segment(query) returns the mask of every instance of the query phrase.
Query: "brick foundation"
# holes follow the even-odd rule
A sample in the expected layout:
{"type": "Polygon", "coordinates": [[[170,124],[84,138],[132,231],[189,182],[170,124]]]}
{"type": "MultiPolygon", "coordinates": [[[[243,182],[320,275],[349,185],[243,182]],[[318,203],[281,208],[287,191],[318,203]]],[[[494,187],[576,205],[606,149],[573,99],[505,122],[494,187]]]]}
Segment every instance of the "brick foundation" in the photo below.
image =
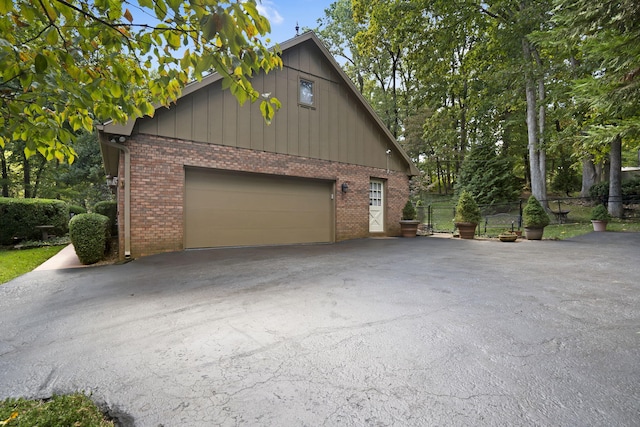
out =
{"type": "MultiPolygon", "coordinates": [[[[336,182],[336,194],[335,241],[369,237],[369,183],[372,178],[385,180],[385,232],[381,235],[394,236],[399,235],[400,231],[398,220],[409,193],[409,178],[405,173],[361,166],[253,150],[138,134],[129,138],[125,144],[131,152],[131,256],[136,257],[163,252],[183,250],[184,244],[184,219],[185,167],[198,167],[330,180],[336,182]],[[348,182],[349,189],[347,193],[341,193],[340,187],[343,182],[348,182]]],[[[120,236],[124,236],[124,226],[123,187],[118,191],[120,236]]],[[[120,159],[120,177],[124,177],[124,160],[120,159]]],[[[124,239],[120,238],[120,254],[124,254],[124,239]]]]}

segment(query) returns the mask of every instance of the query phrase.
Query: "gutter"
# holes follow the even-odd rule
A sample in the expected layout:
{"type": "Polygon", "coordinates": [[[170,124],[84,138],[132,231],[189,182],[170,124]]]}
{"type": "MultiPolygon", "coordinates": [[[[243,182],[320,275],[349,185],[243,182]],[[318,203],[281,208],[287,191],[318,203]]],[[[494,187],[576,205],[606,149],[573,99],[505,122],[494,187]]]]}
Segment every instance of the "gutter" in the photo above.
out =
{"type": "Polygon", "coordinates": [[[131,225],[130,214],[131,200],[130,177],[131,173],[130,158],[130,152],[129,148],[121,144],[127,140],[123,135],[118,138],[119,144],[114,136],[109,140],[105,134],[101,133],[101,143],[108,146],[118,149],[124,153],[124,195],[124,253],[125,259],[131,259],[131,225]]]}

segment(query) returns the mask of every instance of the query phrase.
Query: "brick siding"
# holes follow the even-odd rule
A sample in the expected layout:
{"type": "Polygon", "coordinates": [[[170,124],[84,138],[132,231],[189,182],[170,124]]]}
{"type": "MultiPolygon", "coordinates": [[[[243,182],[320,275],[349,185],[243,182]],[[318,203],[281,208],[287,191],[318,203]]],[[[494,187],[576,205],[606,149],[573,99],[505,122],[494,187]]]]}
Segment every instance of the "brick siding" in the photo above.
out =
{"type": "MultiPolygon", "coordinates": [[[[162,252],[182,250],[184,245],[184,215],[185,167],[197,167],[329,180],[336,183],[336,197],[335,240],[339,241],[370,236],[368,215],[369,205],[369,183],[371,178],[385,180],[385,232],[381,235],[396,236],[401,234],[398,221],[409,194],[409,179],[405,173],[323,160],[160,137],[136,133],[125,142],[131,153],[131,256],[136,257],[162,252]],[[343,194],[340,189],[343,182],[347,182],[350,190],[343,194]]],[[[124,223],[123,190],[121,185],[118,193],[120,236],[124,236],[124,223]]],[[[124,177],[124,162],[121,158],[119,176],[124,177]]],[[[120,254],[124,254],[124,239],[120,238],[120,254]]]]}

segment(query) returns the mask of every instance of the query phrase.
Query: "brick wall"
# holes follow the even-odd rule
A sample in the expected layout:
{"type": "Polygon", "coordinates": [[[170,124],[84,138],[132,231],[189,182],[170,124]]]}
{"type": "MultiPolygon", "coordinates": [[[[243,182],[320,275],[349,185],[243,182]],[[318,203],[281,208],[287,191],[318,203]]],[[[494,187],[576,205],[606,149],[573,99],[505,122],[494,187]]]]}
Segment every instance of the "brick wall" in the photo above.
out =
{"type": "MultiPolygon", "coordinates": [[[[385,180],[386,191],[385,230],[384,235],[395,236],[400,234],[398,221],[403,207],[408,197],[408,178],[405,173],[328,161],[238,148],[138,134],[128,139],[126,143],[131,152],[131,256],[137,257],[156,253],[183,249],[185,167],[199,167],[331,180],[336,182],[336,241],[370,236],[368,219],[369,201],[369,181],[373,178],[385,180]],[[348,193],[341,193],[340,188],[343,181],[349,184],[348,193]]],[[[123,189],[119,187],[120,236],[124,236],[123,199],[123,189]]],[[[124,254],[124,239],[120,238],[120,254],[124,254]]],[[[123,166],[124,160],[120,159],[120,177],[124,177],[123,166]]]]}

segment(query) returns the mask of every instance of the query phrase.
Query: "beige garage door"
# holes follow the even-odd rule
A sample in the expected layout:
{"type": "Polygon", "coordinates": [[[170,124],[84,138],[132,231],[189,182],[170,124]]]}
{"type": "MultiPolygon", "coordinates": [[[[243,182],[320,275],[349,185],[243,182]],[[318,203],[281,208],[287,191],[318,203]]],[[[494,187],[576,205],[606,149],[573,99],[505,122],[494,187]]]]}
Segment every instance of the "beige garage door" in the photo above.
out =
{"type": "Polygon", "coordinates": [[[187,248],[264,245],[332,242],[334,238],[334,209],[332,197],[333,186],[331,182],[250,174],[233,173],[195,169],[186,169],[185,219],[185,244],[187,248]]]}

